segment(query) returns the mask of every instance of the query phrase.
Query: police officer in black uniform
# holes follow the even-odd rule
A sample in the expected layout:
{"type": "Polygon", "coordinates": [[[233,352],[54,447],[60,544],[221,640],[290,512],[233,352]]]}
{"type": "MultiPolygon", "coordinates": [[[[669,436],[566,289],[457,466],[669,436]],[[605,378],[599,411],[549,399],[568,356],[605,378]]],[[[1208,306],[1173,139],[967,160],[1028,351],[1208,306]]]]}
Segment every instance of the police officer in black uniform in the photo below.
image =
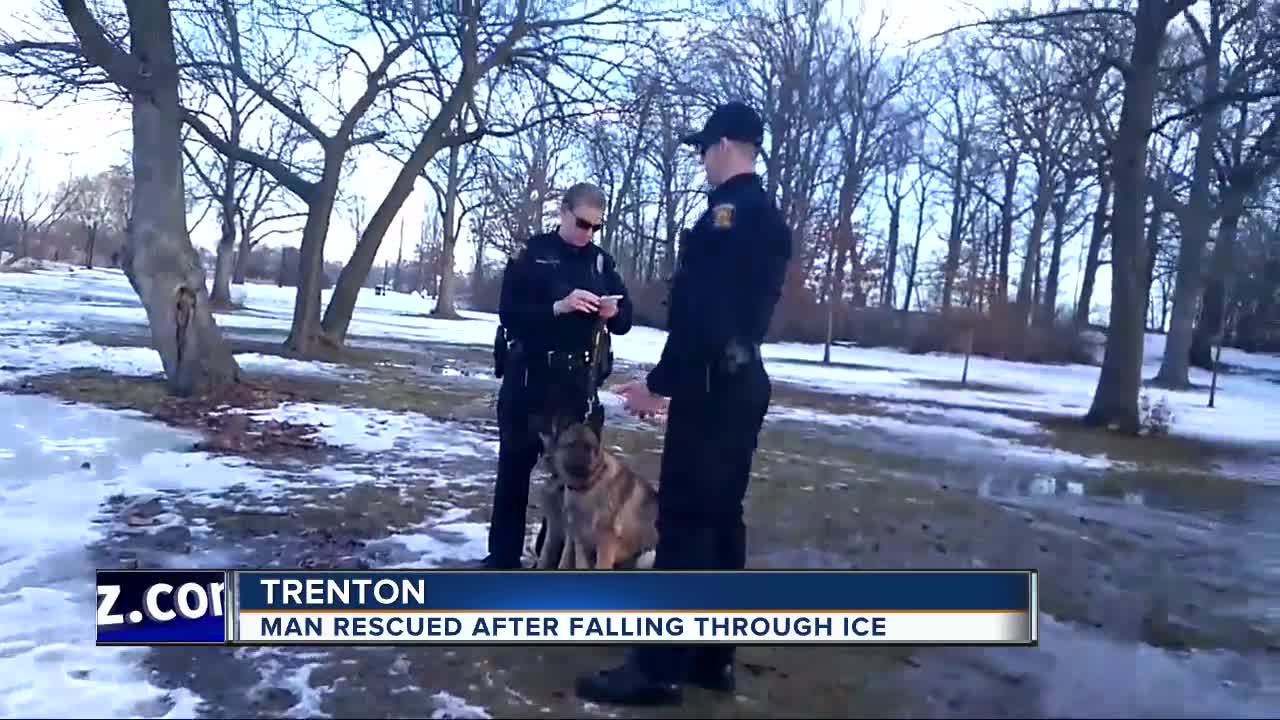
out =
{"type": "MultiPolygon", "coordinates": [[[[583,182],[568,189],[562,200],[559,226],[553,231],[533,236],[516,256],[509,261],[504,274],[499,311],[501,325],[495,343],[495,369],[502,377],[497,406],[500,437],[499,464],[489,530],[488,555],[482,564],[489,569],[520,569],[531,474],[543,450],[538,431],[548,431],[555,417],[586,420],[600,435],[605,415],[596,393],[612,368],[607,333],[601,343],[601,332],[624,335],[632,326],[632,305],[613,258],[590,239],[601,229],[606,198],[596,186],[583,182]]],[[[545,537],[545,525],[538,538],[539,547],[545,537]]]]}
{"type": "MultiPolygon", "coordinates": [[[[682,139],[698,148],[710,184],[709,205],[690,232],[670,293],[668,336],[659,361],[645,379],[619,388],[631,410],[641,414],[660,412],[667,405],[667,423],[659,493],[657,570],[744,569],[746,556],[743,504],[759,434],[771,397],[771,384],[759,352],[780,295],[792,249],[791,233],[753,168],[763,137],[763,123],[754,110],[738,102],[717,107],[701,131],[682,139]]],[[[729,693],[735,686],[733,647],[643,646],[635,649],[623,666],[578,678],[577,694],[586,700],[627,704],[680,703],[682,682],[729,693]]]]}

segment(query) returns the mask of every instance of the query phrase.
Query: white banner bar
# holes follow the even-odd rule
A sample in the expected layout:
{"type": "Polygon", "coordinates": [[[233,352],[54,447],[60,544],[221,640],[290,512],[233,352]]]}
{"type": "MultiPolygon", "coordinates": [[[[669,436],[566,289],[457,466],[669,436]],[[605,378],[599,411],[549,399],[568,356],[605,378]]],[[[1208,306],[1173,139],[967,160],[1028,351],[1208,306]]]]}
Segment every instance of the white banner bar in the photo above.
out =
{"type": "Polygon", "coordinates": [[[720,612],[396,612],[271,612],[243,611],[237,615],[238,641],[255,644],[490,644],[629,644],[633,643],[760,644],[1030,644],[1035,642],[1032,622],[1025,612],[896,612],[878,613],[720,612]]]}

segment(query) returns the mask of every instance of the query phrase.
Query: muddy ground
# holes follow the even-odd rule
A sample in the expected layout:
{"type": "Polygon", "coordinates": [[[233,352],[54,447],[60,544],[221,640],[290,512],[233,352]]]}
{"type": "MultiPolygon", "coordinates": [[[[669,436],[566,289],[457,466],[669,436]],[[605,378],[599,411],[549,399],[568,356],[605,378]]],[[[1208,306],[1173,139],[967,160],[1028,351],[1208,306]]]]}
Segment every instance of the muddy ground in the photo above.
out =
{"type": "MultiPolygon", "coordinates": [[[[471,717],[477,705],[495,717],[693,717],[751,717],[1274,716],[1280,713],[1280,489],[1274,482],[1280,461],[1275,453],[1151,438],[1133,441],[1084,430],[1068,420],[1046,418],[1037,434],[983,430],[1002,446],[838,422],[847,412],[925,423],[921,405],[892,406],[775,382],[775,406],[792,409],[766,424],[747,502],[751,566],[843,568],[1036,567],[1041,572],[1042,642],[1038,649],[743,648],[740,690],[733,698],[691,690],[684,708],[635,711],[584,705],[571,695],[574,674],[618,660],[621,650],[584,648],[156,649],[147,660],[159,685],[190,688],[207,700],[206,716],[471,717]],[[1108,456],[1114,464],[1101,469],[1062,458],[1055,451],[1108,456]]],[[[100,567],[208,566],[381,567],[424,560],[388,537],[424,531],[458,552],[432,560],[446,566],[474,561],[484,550],[474,541],[487,519],[493,455],[420,455],[405,447],[366,455],[354,449],[287,444],[241,451],[254,465],[282,479],[276,497],[248,488],[228,493],[219,506],[174,495],[112,499],[112,536],[96,548],[100,567]],[[317,468],[339,468],[348,482],[334,482],[317,468]]],[[[340,357],[358,376],[342,380],[279,376],[253,378],[274,393],[263,405],[283,399],[418,412],[455,424],[471,438],[496,440],[487,349],[417,344],[369,348],[340,357]]],[[[13,390],[146,411],[180,425],[193,420],[174,411],[155,378],[129,378],[84,371],[28,379],[13,390]]],[[[661,441],[656,428],[611,416],[606,438],[641,472],[656,473],[661,441]]],[[[279,352],[278,340],[266,333],[233,333],[237,351],[279,352]]],[[[103,344],[141,345],[143,337],[119,333],[88,338],[103,344]]],[[[616,381],[640,370],[622,364],[616,381]]]]}

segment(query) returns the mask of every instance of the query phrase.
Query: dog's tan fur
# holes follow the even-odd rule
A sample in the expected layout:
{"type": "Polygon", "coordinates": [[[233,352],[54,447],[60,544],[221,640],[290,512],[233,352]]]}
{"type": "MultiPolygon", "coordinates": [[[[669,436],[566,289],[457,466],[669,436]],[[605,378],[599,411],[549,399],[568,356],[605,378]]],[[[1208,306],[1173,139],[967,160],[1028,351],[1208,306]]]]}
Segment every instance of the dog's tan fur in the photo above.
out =
{"type": "Polygon", "coordinates": [[[603,447],[590,427],[580,422],[558,429],[553,438],[544,435],[545,463],[551,475],[543,489],[542,505],[548,532],[538,562],[539,568],[613,569],[618,567],[651,565],[657,542],[657,488],[603,447]]]}

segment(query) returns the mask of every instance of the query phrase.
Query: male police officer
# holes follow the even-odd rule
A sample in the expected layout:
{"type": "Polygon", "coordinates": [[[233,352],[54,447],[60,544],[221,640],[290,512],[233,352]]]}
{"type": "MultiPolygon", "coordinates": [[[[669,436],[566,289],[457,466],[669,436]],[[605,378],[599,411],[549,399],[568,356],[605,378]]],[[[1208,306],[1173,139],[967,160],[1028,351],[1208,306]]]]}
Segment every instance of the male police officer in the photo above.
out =
{"type": "MultiPolygon", "coordinates": [[[[667,340],[658,363],[643,380],[620,387],[630,410],[642,414],[659,412],[669,403],[659,494],[659,539],[654,569],[742,569],[746,558],[743,505],[758,437],[771,396],[771,385],[759,351],[780,295],[791,252],[791,232],[753,167],[763,136],[763,123],[749,106],[734,102],[716,108],[701,131],[682,139],[698,148],[711,190],[707,210],[693,227],[671,289],[667,340]]],[[[682,681],[725,692],[734,689],[733,647],[696,647],[648,646],[635,649],[623,666],[579,678],[576,692],[586,700],[631,704],[660,704],[680,702],[682,681]]]]}
{"type": "Polygon", "coordinates": [[[603,345],[594,341],[601,322],[611,334],[626,334],[632,325],[632,304],[612,257],[590,239],[600,228],[606,202],[602,191],[589,183],[580,183],[568,189],[562,199],[558,229],[530,237],[525,248],[509,261],[503,278],[499,314],[509,351],[502,365],[502,383],[497,406],[500,436],[499,464],[490,524],[488,550],[484,566],[491,569],[520,569],[525,536],[530,476],[543,449],[537,431],[549,428],[554,415],[588,421],[599,435],[603,425],[603,410],[596,393],[609,368],[593,377],[591,371],[599,368],[592,354],[603,345]]]}

